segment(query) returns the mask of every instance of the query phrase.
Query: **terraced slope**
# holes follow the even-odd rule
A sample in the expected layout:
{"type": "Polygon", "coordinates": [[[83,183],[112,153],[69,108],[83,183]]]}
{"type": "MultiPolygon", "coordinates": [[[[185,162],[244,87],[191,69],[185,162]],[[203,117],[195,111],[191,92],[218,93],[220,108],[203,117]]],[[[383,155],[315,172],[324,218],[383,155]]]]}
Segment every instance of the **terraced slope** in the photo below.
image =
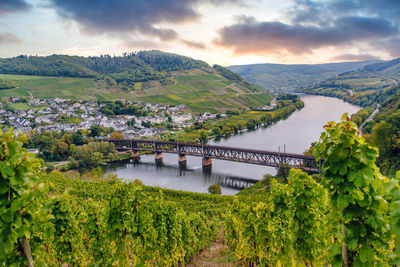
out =
{"type": "Polygon", "coordinates": [[[127,54],[121,57],[102,56],[98,57],[75,57],[60,55],[55,55],[47,57],[27,57],[23,56],[7,59],[0,59],[0,79],[12,83],[16,87],[0,90],[0,97],[21,96],[43,98],[61,97],[75,100],[79,99],[90,100],[105,100],[124,99],[175,105],[183,103],[196,112],[223,112],[230,109],[239,109],[246,110],[266,105],[272,98],[271,94],[245,81],[238,75],[221,66],[210,66],[204,62],[174,54],[164,53],[160,51],[145,51],[134,54],[127,54]]]}
{"type": "Polygon", "coordinates": [[[372,105],[375,103],[381,103],[389,96],[393,94],[398,90],[394,86],[398,85],[400,81],[400,58],[396,59],[367,65],[361,69],[341,74],[333,78],[328,79],[314,86],[299,90],[301,92],[331,96],[337,97],[358,105],[365,106],[372,105]]]}

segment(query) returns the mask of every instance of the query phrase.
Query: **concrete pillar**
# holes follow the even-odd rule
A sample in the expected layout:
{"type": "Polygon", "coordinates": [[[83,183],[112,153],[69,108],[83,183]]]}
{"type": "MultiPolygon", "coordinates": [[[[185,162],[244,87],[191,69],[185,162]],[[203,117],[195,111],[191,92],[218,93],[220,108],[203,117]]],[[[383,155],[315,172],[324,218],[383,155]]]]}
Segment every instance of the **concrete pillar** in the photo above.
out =
{"type": "Polygon", "coordinates": [[[202,166],[204,167],[208,167],[212,165],[212,158],[206,157],[205,156],[202,160],[202,166]]]}
{"type": "Polygon", "coordinates": [[[131,155],[130,157],[136,162],[140,160],[140,156],[139,151],[133,151],[132,150],[131,155]]]}
{"type": "Polygon", "coordinates": [[[205,176],[210,176],[211,174],[212,162],[211,158],[204,157],[202,161],[203,163],[203,173],[207,175],[205,176]]]}
{"type": "Polygon", "coordinates": [[[161,164],[163,159],[162,152],[155,152],[155,160],[157,164],[161,164]]]}
{"type": "Polygon", "coordinates": [[[184,154],[178,154],[178,162],[180,167],[186,167],[186,161],[187,163],[186,155],[184,154]]]}

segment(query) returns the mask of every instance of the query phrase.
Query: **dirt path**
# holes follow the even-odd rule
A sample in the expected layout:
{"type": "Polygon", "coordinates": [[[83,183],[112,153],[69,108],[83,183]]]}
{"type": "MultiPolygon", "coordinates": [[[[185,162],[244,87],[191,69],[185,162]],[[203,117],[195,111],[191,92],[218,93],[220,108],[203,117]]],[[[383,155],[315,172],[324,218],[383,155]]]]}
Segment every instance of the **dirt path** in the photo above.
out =
{"type": "MultiPolygon", "coordinates": [[[[31,91],[29,90],[27,90],[30,96],[30,102],[33,98],[33,95],[31,91]]],[[[18,88],[20,87],[15,87],[18,88]]]]}
{"type": "Polygon", "coordinates": [[[223,231],[223,227],[218,228],[218,235],[216,241],[212,242],[209,247],[200,252],[197,256],[190,261],[186,266],[193,267],[232,267],[239,266],[231,261],[227,255],[229,250],[226,244],[225,245],[225,240],[223,231]]]}

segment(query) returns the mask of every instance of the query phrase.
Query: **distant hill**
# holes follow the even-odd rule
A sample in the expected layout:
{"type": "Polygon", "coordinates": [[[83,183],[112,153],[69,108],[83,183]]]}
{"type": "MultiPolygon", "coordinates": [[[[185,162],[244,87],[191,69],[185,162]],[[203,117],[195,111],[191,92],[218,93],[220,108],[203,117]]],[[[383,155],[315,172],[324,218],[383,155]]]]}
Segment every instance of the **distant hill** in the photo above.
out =
{"type": "Polygon", "coordinates": [[[119,83],[129,86],[136,82],[141,82],[151,80],[159,80],[164,78],[161,72],[184,70],[196,68],[205,68],[209,66],[205,62],[174,54],[154,50],[152,51],[143,51],[136,53],[127,53],[120,57],[106,55],[98,57],[86,57],[59,55],[53,55],[45,57],[31,56],[20,56],[12,58],[0,59],[0,73],[7,74],[47,76],[77,77],[84,78],[99,78],[103,76],[110,76],[119,83]]]}
{"type": "Polygon", "coordinates": [[[294,91],[294,89],[312,85],[320,82],[344,72],[346,72],[361,68],[368,64],[374,63],[379,61],[361,61],[359,62],[345,62],[339,63],[317,64],[312,65],[308,64],[295,64],[291,65],[279,64],[267,64],[238,65],[226,67],[230,70],[240,75],[248,81],[268,90],[279,91],[281,90],[286,91],[294,91]]]}
{"type": "Polygon", "coordinates": [[[265,92],[260,88],[247,82],[240,76],[221,66],[216,65],[212,67],[202,61],[179,55],[154,50],[127,54],[119,57],[106,55],[97,57],[86,57],[59,55],[53,55],[45,57],[31,56],[20,56],[12,58],[0,59],[0,81],[9,84],[18,84],[16,88],[0,90],[0,97],[19,96],[31,96],[41,98],[59,97],[72,99],[103,100],[121,99],[138,100],[154,103],[171,104],[186,104],[195,111],[200,112],[208,111],[217,112],[223,112],[229,109],[247,109],[259,107],[269,103],[272,98],[271,94],[265,92]]]}
{"type": "Polygon", "coordinates": [[[393,86],[399,85],[400,79],[400,58],[399,58],[388,61],[380,62],[367,65],[360,69],[344,73],[332,78],[330,78],[314,86],[298,90],[300,92],[324,95],[337,97],[358,105],[365,106],[383,102],[387,97],[395,93],[399,89],[393,86]]]}

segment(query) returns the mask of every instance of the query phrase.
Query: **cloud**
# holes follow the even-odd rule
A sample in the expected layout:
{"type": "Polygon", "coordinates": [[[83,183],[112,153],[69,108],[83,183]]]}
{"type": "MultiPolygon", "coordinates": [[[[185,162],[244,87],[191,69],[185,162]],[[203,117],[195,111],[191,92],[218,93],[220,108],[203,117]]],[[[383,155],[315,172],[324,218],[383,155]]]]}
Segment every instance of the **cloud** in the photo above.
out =
{"type": "Polygon", "coordinates": [[[386,17],[392,20],[400,20],[399,14],[400,12],[400,5],[398,0],[330,0],[326,8],[338,13],[343,12],[347,13],[350,12],[362,14],[368,16],[373,16],[386,17]]]}
{"type": "Polygon", "coordinates": [[[0,0],[0,15],[8,13],[23,11],[28,9],[32,6],[24,0],[0,0]]]}
{"type": "Polygon", "coordinates": [[[367,54],[341,54],[343,55],[336,56],[332,58],[331,59],[331,60],[338,61],[358,61],[377,60],[381,60],[381,58],[373,55],[367,54]]]}
{"type": "Polygon", "coordinates": [[[315,49],[330,46],[341,46],[351,44],[355,42],[374,40],[389,37],[394,34],[398,33],[398,29],[388,20],[381,18],[373,18],[349,16],[347,17],[341,17],[333,21],[332,25],[326,26],[320,26],[296,24],[287,24],[280,22],[259,22],[253,19],[240,20],[239,22],[233,25],[224,27],[219,30],[219,35],[215,42],[218,45],[232,48],[238,54],[257,54],[280,53],[283,51],[298,55],[306,53],[310,53],[315,49]]]}
{"type": "Polygon", "coordinates": [[[294,0],[292,5],[287,14],[289,18],[291,18],[293,23],[309,23],[313,24],[315,23],[319,25],[328,24],[333,20],[341,16],[347,16],[350,14],[359,16],[374,17],[382,17],[395,21],[395,20],[399,21],[400,6],[398,0],[326,0],[322,1],[308,0],[294,0]]]}
{"type": "MultiPolygon", "coordinates": [[[[331,47],[344,50],[362,46],[368,48],[366,53],[370,54],[375,52],[384,53],[391,56],[400,56],[400,48],[395,41],[400,39],[400,5],[399,0],[292,0],[292,4],[284,14],[285,18],[285,24],[281,21],[258,21],[252,17],[240,16],[234,24],[220,28],[214,43],[223,47],[230,48],[237,54],[277,55],[296,56],[306,54],[311,54],[317,49],[331,47]]],[[[346,55],[346,50],[341,52],[346,55]]]]}
{"type": "Polygon", "coordinates": [[[0,31],[0,44],[7,43],[20,43],[23,41],[15,35],[9,32],[5,32],[1,33],[0,31]]]}
{"type": "Polygon", "coordinates": [[[138,49],[142,50],[142,49],[146,50],[151,49],[165,49],[169,48],[168,44],[167,44],[164,42],[156,42],[149,40],[127,39],[129,40],[125,40],[117,46],[120,48],[125,49],[138,49]]]}
{"type": "Polygon", "coordinates": [[[181,42],[187,46],[190,47],[197,49],[206,49],[206,45],[204,43],[200,42],[196,42],[188,40],[183,40],[182,38],[181,42]]]}
{"type": "Polygon", "coordinates": [[[177,38],[177,33],[172,29],[159,27],[158,25],[165,23],[175,24],[194,21],[199,19],[200,15],[197,11],[197,7],[203,4],[224,4],[228,3],[241,4],[241,0],[167,0],[95,0],[51,0],[53,6],[61,17],[75,21],[83,27],[84,31],[92,33],[125,34],[139,33],[148,36],[155,36],[165,41],[173,40],[177,38]]]}
{"type": "Polygon", "coordinates": [[[400,36],[397,36],[392,38],[378,41],[375,45],[376,48],[379,49],[386,51],[391,57],[400,57],[400,36]]]}

